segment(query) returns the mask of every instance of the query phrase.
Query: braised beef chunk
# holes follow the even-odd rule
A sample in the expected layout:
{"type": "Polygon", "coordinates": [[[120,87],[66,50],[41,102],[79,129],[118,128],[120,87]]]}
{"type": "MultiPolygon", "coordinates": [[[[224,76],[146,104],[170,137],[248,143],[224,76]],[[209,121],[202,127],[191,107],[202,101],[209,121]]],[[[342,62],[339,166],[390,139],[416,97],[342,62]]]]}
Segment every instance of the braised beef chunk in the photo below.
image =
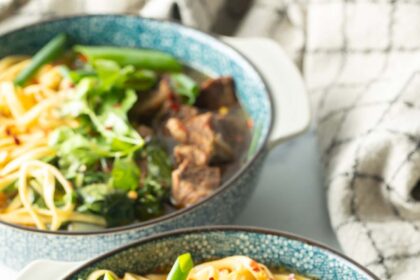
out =
{"type": "Polygon", "coordinates": [[[135,107],[135,111],[134,113],[140,116],[149,116],[157,112],[162,106],[169,97],[173,94],[168,79],[164,78],[160,80],[158,88],[145,94],[140,96],[138,103],[135,107]]]}
{"type": "Polygon", "coordinates": [[[181,143],[187,143],[188,139],[188,132],[184,124],[180,119],[176,118],[170,118],[166,123],[166,128],[171,136],[177,141],[181,143]]]}
{"type": "Polygon", "coordinates": [[[185,161],[186,160],[196,165],[207,165],[209,161],[209,157],[201,150],[197,147],[193,145],[178,145],[174,147],[174,158],[176,163],[179,164],[185,161]]]}
{"type": "Polygon", "coordinates": [[[228,107],[234,106],[237,102],[235,94],[235,86],[232,77],[220,77],[222,78],[210,79],[204,81],[201,85],[201,89],[199,97],[197,98],[196,105],[199,107],[211,110],[216,110],[223,106],[228,107]]]}
{"type": "Polygon", "coordinates": [[[180,164],[177,169],[172,172],[172,198],[175,205],[179,207],[187,207],[200,201],[207,197],[220,185],[221,177],[220,170],[218,167],[198,166],[191,163],[187,160],[186,160],[180,164]]]}
{"type": "Polygon", "coordinates": [[[199,113],[197,108],[195,107],[184,105],[180,105],[174,110],[172,102],[174,102],[170,100],[166,102],[165,103],[160,113],[159,119],[164,121],[170,118],[177,118],[183,121],[192,117],[198,114],[199,113]]]}
{"type": "Polygon", "coordinates": [[[216,131],[214,122],[218,122],[214,113],[208,112],[207,113],[199,114],[189,118],[182,122],[180,119],[172,118],[167,121],[166,127],[170,135],[179,142],[185,144],[193,145],[200,149],[212,163],[221,163],[233,160],[234,155],[232,149],[229,144],[225,141],[220,133],[216,131]]]}

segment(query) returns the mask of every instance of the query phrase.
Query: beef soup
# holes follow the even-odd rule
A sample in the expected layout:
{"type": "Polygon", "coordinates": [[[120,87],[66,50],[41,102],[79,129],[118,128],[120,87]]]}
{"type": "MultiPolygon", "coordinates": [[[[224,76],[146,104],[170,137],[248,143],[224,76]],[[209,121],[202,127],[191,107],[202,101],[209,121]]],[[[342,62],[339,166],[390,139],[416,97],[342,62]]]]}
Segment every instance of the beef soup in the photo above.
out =
{"type": "Polygon", "coordinates": [[[15,101],[0,99],[0,137],[3,141],[0,145],[0,220],[43,230],[63,230],[82,231],[121,226],[154,218],[176,209],[194,205],[210,195],[246,161],[246,151],[250,143],[250,131],[252,124],[241,107],[236,96],[234,80],[230,76],[212,78],[185,66],[168,54],[152,50],[103,46],[74,46],[68,50],[66,34],[59,34],[31,58],[24,56],[9,56],[0,60],[0,93],[10,97],[15,101]]]}

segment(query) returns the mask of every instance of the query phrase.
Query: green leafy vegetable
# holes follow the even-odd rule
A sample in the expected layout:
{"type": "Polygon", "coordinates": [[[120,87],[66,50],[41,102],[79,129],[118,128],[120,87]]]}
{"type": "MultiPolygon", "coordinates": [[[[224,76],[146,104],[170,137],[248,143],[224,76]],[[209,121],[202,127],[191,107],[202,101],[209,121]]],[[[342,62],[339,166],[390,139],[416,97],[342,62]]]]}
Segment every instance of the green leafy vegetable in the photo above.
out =
{"type": "Polygon", "coordinates": [[[199,94],[199,88],[196,82],[186,75],[181,73],[177,73],[175,74],[171,74],[170,77],[171,85],[175,93],[181,96],[182,97],[184,102],[190,105],[194,104],[199,94]]]}
{"type": "Polygon", "coordinates": [[[56,36],[34,55],[30,64],[19,73],[15,80],[15,84],[20,86],[24,86],[27,81],[32,78],[41,67],[47,63],[51,62],[54,59],[63,51],[67,42],[67,36],[64,34],[60,34],[56,36]]]}
{"type": "Polygon", "coordinates": [[[164,185],[164,187],[169,187],[171,183],[172,166],[170,158],[166,151],[155,142],[151,142],[146,146],[145,151],[145,155],[147,159],[148,176],[149,176],[164,185]]]}
{"type": "Polygon", "coordinates": [[[114,162],[112,173],[112,184],[114,188],[119,189],[126,191],[135,190],[138,188],[139,184],[140,174],[140,170],[136,163],[135,163],[131,157],[126,157],[128,158],[116,159],[114,162]]]}
{"type": "Polygon", "coordinates": [[[72,129],[67,127],[61,127],[53,132],[49,140],[50,146],[54,146],[57,152],[58,162],[61,169],[65,170],[65,175],[69,178],[74,177],[79,170],[92,166],[104,157],[109,157],[113,155],[109,147],[105,144],[99,142],[97,138],[93,137],[88,137],[79,133],[72,129]]]}
{"type": "Polygon", "coordinates": [[[107,196],[114,192],[114,189],[107,184],[103,183],[101,184],[94,184],[88,185],[79,189],[78,192],[83,201],[81,206],[77,209],[82,212],[90,211],[96,214],[100,214],[103,212],[105,200],[107,196]]]}
{"type": "Polygon", "coordinates": [[[163,203],[168,199],[171,182],[171,171],[172,173],[171,162],[169,156],[163,148],[159,146],[157,142],[151,142],[146,145],[144,152],[144,154],[147,160],[147,177],[144,181],[142,187],[138,189],[138,198],[136,204],[136,215],[141,220],[146,220],[160,215],[164,212],[164,207],[163,203]]]}
{"type": "Polygon", "coordinates": [[[127,193],[117,191],[110,194],[105,197],[104,205],[102,213],[106,221],[108,227],[111,227],[125,225],[131,223],[135,220],[134,201],[128,198],[127,193]]]}
{"type": "Polygon", "coordinates": [[[183,67],[175,58],[168,54],[154,50],[140,49],[103,46],[84,46],[78,45],[74,47],[75,51],[84,55],[88,60],[92,64],[101,59],[111,60],[116,62],[121,66],[131,65],[137,68],[161,71],[180,71],[183,67]]]}
{"type": "Polygon", "coordinates": [[[188,275],[188,274],[193,267],[194,265],[191,254],[190,253],[187,253],[180,255],[175,262],[168,275],[167,280],[186,280],[188,275]]]}
{"type": "Polygon", "coordinates": [[[79,194],[82,199],[82,203],[78,210],[78,211],[83,212],[89,211],[95,214],[99,214],[105,218],[107,226],[110,227],[118,226],[128,224],[135,220],[135,216],[134,201],[128,198],[127,193],[117,190],[116,190],[107,184],[93,184],[79,189],[79,194]]]}
{"type": "Polygon", "coordinates": [[[142,187],[138,191],[138,199],[136,205],[136,216],[141,220],[146,220],[151,218],[156,217],[162,214],[164,210],[163,202],[168,198],[168,190],[159,182],[151,178],[147,178],[144,183],[142,187]]]}
{"type": "Polygon", "coordinates": [[[97,88],[98,84],[98,80],[94,78],[83,78],[76,87],[76,93],[73,99],[69,101],[62,114],[77,117],[84,115],[88,117],[91,123],[91,127],[102,136],[103,142],[107,144],[116,157],[127,155],[143,147],[144,141],[138,133],[128,122],[126,112],[135,103],[136,99],[135,93],[130,90],[126,90],[122,100],[117,103],[115,97],[108,93],[102,96],[100,88],[97,88]]]}

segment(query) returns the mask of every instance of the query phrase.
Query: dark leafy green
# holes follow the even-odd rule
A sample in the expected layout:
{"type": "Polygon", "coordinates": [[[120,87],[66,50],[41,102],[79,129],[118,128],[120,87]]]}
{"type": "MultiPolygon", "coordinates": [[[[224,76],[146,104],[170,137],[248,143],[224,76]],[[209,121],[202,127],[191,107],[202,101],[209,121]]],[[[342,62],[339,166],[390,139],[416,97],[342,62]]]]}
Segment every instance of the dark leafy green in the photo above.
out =
{"type": "Polygon", "coordinates": [[[101,213],[105,219],[108,227],[120,226],[132,223],[135,219],[134,201],[128,198],[127,193],[119,191],[115,191],[105,197],[103,209],[101,213]]]}
{"type": "Polygon", "coordinates": [[[164,188],[161,183],[151,178],[147,178],[144,183],[144,184],[138,191],[138,199],[136,203],[136,216],[141,220],[146,220],[151,218],[156,217],[162,214],[164,210],[163,202],[168,199],[168,189],[164,188]]]}

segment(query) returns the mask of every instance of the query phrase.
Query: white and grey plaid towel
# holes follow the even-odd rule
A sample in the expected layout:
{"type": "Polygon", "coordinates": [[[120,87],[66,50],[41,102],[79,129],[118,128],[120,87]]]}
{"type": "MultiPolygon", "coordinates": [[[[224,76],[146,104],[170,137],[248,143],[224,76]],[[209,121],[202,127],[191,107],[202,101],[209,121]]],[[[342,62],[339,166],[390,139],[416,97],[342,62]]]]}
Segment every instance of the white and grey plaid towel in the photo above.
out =
{"type": "MultiPolygon", "coordinates": [[[[382,279],[405,280],[420,280],[420,201],[420,183],[420,32],[420,2],[416,0],[313,0],[303,3],[295,1],[257,0],[236,33],[241,36],[267,36],[278,40],[301,67],[307,84],[317,121],[320,148],[325,166],[328,203],[332,225],[345,252],[373,271],[382,279]]],[[[145,16],[181,19],[185,23],[207,30],[212,26],[220,8],[228,0],[148,0],[108,0],[105,5],[103,0],[71,0],[67,1],[51,0],[0,0],[0,32],[41,19],[76,13],[121,12],[139,12],[145,16]]]]}

